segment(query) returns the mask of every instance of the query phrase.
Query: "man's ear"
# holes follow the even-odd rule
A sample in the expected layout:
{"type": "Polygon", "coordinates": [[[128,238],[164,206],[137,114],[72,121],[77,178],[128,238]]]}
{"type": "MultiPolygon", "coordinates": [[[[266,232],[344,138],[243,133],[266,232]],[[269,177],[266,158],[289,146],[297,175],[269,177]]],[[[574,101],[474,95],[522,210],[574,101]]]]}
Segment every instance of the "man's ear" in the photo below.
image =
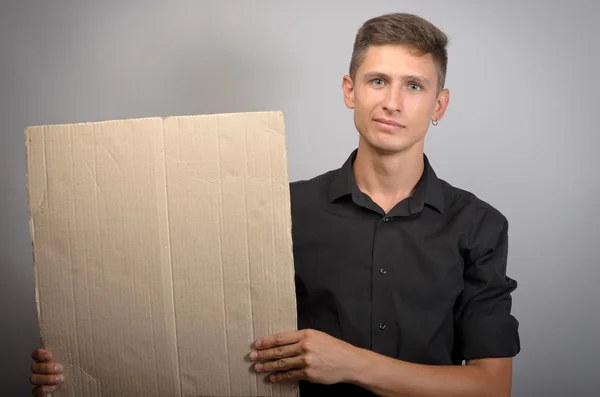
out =
{"type": "Polygon", "coordinates": [[[438,95],[436,105],[432,117],[432,119],[439,121],[443,118],[449,103],[450,99],[450,93],[448,89],[443,89],[438,95]]]}
{"type": "Polygon", "coordinates": [[[344,98],[344,102],[346,106],[350,109],[354,109],[354,95],[355,93],[354,88],[354,84],[351,77],[348,75],[344,75],[342,83],[342,89],[344,98]]]}

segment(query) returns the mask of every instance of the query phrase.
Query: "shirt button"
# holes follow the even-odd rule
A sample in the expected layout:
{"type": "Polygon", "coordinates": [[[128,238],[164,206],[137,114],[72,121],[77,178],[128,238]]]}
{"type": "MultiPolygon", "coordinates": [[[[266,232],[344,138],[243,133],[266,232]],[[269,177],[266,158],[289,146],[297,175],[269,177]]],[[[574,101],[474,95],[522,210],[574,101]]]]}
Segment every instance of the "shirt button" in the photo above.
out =
{"type": "Polygon", "coordinates": [[[385,330],[386,326],[386,324],[382,322],[380,323],[379,324],[379,329],[381,330],[385,330]]]}
{"type": "Polygon", "coordinates": [[[382,267],[379,271],[381,275],[385,275],[387,272],[387,270],[383,268],[382,267]]]}
{"type": "Polygon", "coordinates": [[[387,222],[391,219],[388,217],[384,217],[383,220],[383,222],[387,222]]]}

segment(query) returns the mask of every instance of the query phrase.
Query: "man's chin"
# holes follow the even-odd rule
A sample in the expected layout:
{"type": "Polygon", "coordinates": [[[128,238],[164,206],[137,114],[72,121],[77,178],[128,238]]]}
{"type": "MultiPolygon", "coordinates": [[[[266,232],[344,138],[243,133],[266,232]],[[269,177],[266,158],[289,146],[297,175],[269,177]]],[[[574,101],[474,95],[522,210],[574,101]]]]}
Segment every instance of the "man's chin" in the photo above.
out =
{"type": "Polygon", "coordinates": [[[407,151],[414,147],[416,143],[414,142],[365,142],[371,149],[381,154],[386,155],[390,155],[402,153],[407,151]]]}
{"type": "Polygon", "coordinates": [[[417,138],[408,136],[394,136],[390,134],[382,134],[378,132],[369,131],[369,134],[360,134],[360,145],[368,147],[366,149],[385,155],[392,155],[406,152],[417,148],[422,141],[417,138]]]}

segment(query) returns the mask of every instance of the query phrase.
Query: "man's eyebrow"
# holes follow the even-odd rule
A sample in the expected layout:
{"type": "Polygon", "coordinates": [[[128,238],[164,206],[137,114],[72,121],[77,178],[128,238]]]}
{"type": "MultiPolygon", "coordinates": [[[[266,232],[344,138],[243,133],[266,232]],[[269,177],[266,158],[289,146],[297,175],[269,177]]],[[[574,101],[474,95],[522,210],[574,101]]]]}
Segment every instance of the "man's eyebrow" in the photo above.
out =
{"type": "Polygon", "coordinates": [[[406,75],[402,77],[403,80],[408,81],[414,81],[426,84],[430,84],[430,82],[426,77],[418,75],[406,75]]]}
{"type": "Polygon", "coordinates": [[[373,71],[371,72],[369,72],[365,73],[364,77],[366,81],[373,79],[381,78],[382,79],[389,79],[389,76],[386,74],[381,72],[373,71]]]}

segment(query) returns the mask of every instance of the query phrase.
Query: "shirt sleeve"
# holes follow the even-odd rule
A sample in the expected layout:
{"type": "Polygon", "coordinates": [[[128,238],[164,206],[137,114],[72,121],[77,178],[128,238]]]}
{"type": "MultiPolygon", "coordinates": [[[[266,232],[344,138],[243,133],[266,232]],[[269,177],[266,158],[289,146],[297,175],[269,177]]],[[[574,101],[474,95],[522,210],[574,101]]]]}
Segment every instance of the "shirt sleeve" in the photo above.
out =
{"type": "Polygon", "coordinates": [[[517,288],[517,282],[506,275],[508,250],[508,221],[503,216],[501,221],[488,222],[490,217],[484,217],[474,234],[473,242],[464,251],[464,289],[457,303],[455,314],[457,353],[462,360],[467,360],[483,358],[512,357],[520,352],[520,340],[518,331],[519,323],[511,313],[512,300],[511,293],[517,288]]]}

